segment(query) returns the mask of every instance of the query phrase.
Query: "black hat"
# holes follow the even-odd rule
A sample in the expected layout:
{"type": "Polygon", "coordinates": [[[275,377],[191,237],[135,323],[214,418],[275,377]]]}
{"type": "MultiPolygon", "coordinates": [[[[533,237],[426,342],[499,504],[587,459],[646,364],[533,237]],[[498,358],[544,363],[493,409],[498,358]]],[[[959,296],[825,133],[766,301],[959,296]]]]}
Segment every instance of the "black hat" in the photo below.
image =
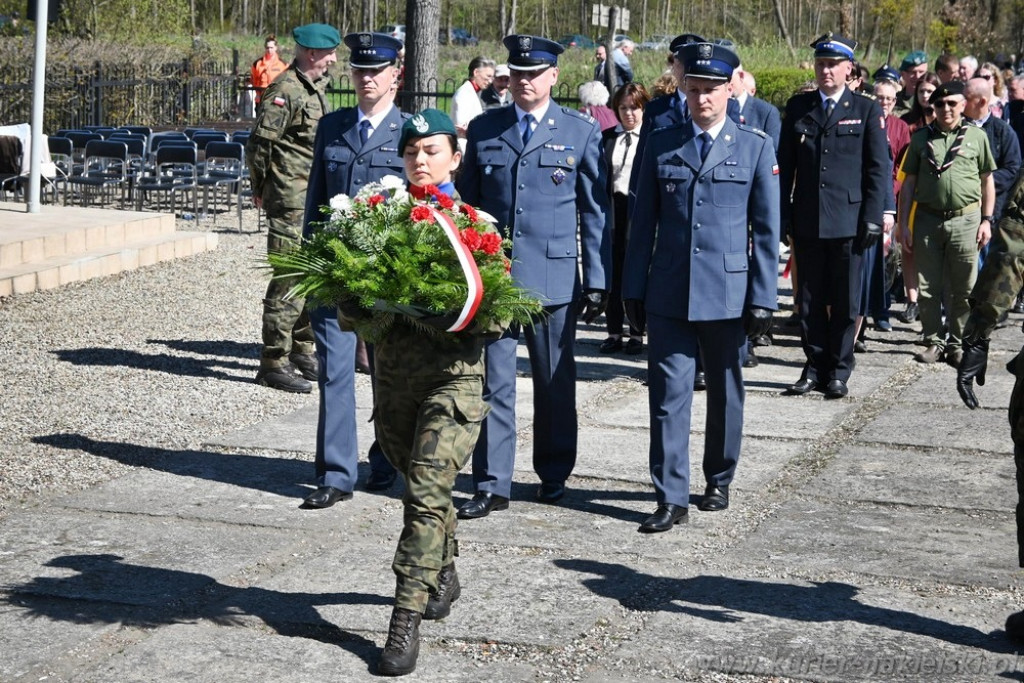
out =
{"type": "Polygon", "coordinates": [[[378,33],[361,32],[345,35],[344,44],[351,49],[350,66],[356,68],[375,69],[395,63],[403,46],[401,41],[389,35],[378,33]]]}
{"type": "Polygon", "coordinates": [[[894,83],[899,83],[900,75],[898,71],[889,65],[884,65],[875,71],[872,77],[874,82],[890,81],[894,83]]]}
{"type": "Polygon", "coordinates": [[[564,47],[556,42],[540,37],[520,34],[506,36],[503,40],[503,44],[509,52],[508,63],[510,69],[522,71],[538,71],[550,67],[557,66],[557,56],[564,51],[564,47]]]}
{"type": "Polygon", "coordinates": [[[687,76],[719,80],[730,80],[734,71],[741,63],[738,57],[733,51],[726,47],[707,42],[689,43],[681,47],[678,54],[683,63],[683,68],[687,76]]]}
{"type": "Polygon", "coordinates": [[[684,45],[691,43],[699,43],[708,42],[704,37],[691,33],[685,33],[677,36],[670,42],[669,49],[674,54],[679,52],[684,45]]]}
{"type": "Polygon", "coordinates": [[[815,50],[814,54],[814,58],[843,59],[853,60],[854,56],[854,51],[858,44],[855,40],[849,39],[834,33],[828,32],[814,41],[811,45],[815,50]]]}
{"type": "Polygon", "coordinates": [[[933,104],[939,100],[949,96],[963,96],[965,88],[964,83],[957,80],[953,80],[938,86],[929,97],[929,104],[933,104]]]}

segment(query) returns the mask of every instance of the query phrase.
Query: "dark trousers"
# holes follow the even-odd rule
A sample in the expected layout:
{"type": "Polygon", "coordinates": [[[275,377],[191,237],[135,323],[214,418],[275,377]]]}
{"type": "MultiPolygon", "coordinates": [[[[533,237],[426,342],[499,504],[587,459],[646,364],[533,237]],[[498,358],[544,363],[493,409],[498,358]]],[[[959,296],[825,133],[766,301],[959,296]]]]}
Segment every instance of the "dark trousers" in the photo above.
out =
{"type": "MultiPolygon", "coordinates": [[[[612,336],[621,336],[625,318],[621,293],[623,269],[628,237],[628,196],[616,192],[612,197],[613,205],[613,217],[611,286],[608,305],[605,315],[608,334],[612,336]]],[[[642,332],[630,324],[629,329],[629,336],[633,338],[642,338],[642,332]]]]}
{"type": "Polygon", "coordinates": [[[794,254],[799,275],[797,297],[804,350],[807,358],[805,377],[816,382],[827,382],[833,379],[848,381],[853,369],[856,317],[860,309],[862,282],[863,252],[854,246],[855,237],[833,239],[799,238],[794,241],[794,254]]]}

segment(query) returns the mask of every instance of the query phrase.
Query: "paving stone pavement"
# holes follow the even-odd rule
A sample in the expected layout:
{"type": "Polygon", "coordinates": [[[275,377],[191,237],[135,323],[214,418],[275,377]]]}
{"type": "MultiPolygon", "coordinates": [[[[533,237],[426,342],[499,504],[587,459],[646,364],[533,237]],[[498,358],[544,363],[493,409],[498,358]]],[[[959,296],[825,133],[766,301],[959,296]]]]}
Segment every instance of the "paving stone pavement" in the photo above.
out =
{"type": "MultiPolygon", "coordinates": [[[[1013,461],[1005,410],[1012,382],[1001,366],[1020,348],[1020,315],[996,333],[982,409],[971,412],[958,403],[951,368],[913,363],[915,330],[898,322],[892,333],[869,332],[869,353],[860,354],[847,399],[780,395],[799,374],[801,351],[792,329],[776,325],[774,346],[758,349],[761,365],[747,372],[746,434],[730,510],[714,513],[693,512],[690,523],[663,534],[638,534],[637,525],[655,507],[647,469],[646,357],[604,356],[596,350],[605,333],[597,326],[581,326],[579,338],[580,453],[565,501],[554,507],[533,502],[528,364],[521,347],[519,459],[511,507],[484,519],[460,522],[462,596],[446,620],[425,624],[416,681],[881,681],[1024,681],[1024,656],[1002,631],[1004,618],[1024,604],[1015,546],[1013,461]]],[[[321,512],[297,509],[311,479],[315,401],[295,410],[224,432],[204,421],[197,449],[147,447],[143,467],[76,492],[13,508],[0,522],[0,681],[373,681],[386,631],[393,587],[390,563],[401,524],[400,485],[383,495],[357,491],[354,499],[321,512]]],[[[369,386],[359,381],[360,443],[371,439],[369,386]]],[[[693,453],[703,449],[704,395],[694,401],[693,453]]],[[[110,444],[81,436],[61,446],[101,454],[110,444]]],[[[456,504],[473,493],[467,467],[457,482],[456,504]]],[[[692,465],[697,495],[702,479],[699,456],[692,465]]]]}

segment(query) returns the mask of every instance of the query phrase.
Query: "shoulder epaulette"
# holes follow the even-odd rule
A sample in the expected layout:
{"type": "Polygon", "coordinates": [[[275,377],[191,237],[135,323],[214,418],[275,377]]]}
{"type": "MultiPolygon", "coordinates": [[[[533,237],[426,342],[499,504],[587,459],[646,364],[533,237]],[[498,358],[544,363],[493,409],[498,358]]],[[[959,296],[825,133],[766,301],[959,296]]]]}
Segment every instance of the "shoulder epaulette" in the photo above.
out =
{"type": "Polygon", "coordinates": [[[768,136],[766,132],[758,128],[744,124],[736,124],[737,128],[741,130],[747,131],[758,135],[763,138],[767,138],[768,136]]]}
{"type": "Polygon", "coordinates": [[[596,122],[596,119],[588,114],[579,111],[568,107],[562,107],[562,112],[568,114],[573,115],[590,123],[596,122]]]}

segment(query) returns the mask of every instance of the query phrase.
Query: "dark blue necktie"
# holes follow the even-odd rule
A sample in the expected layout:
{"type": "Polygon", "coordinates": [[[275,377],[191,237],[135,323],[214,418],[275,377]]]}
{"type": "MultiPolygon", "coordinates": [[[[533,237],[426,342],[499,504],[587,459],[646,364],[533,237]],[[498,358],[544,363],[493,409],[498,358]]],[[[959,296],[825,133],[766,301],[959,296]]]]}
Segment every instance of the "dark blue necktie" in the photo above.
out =
{"type": "Polygon", "coordinates": [[[525,114],[522,120],[523,122],[522,138],[523,144],[526,145],[532,137],[533,131],[532,125],[534,118],[531,114],[525,114]]]}
{"type": "Polygon", "coordinates": [[[830,118],[832,114],[836,104],[834,100],[828,97],[825,102],[825,107],[826,121],[830,118]]]}
{"type": "Polygon", "coordinates": [[[703,131],[698,137],[700,143],[699,150],[701,161],[704,162],[713,144],[713,141],[709,133],[703,131]]]}
{"type": "Polygon", "coordinates": [[[363,119],[359,124],[359,133],[361,144],[364,145],[366,144],[369,138],[370,134],[370,127],[371,125],[369,119],[363,119]]]}

